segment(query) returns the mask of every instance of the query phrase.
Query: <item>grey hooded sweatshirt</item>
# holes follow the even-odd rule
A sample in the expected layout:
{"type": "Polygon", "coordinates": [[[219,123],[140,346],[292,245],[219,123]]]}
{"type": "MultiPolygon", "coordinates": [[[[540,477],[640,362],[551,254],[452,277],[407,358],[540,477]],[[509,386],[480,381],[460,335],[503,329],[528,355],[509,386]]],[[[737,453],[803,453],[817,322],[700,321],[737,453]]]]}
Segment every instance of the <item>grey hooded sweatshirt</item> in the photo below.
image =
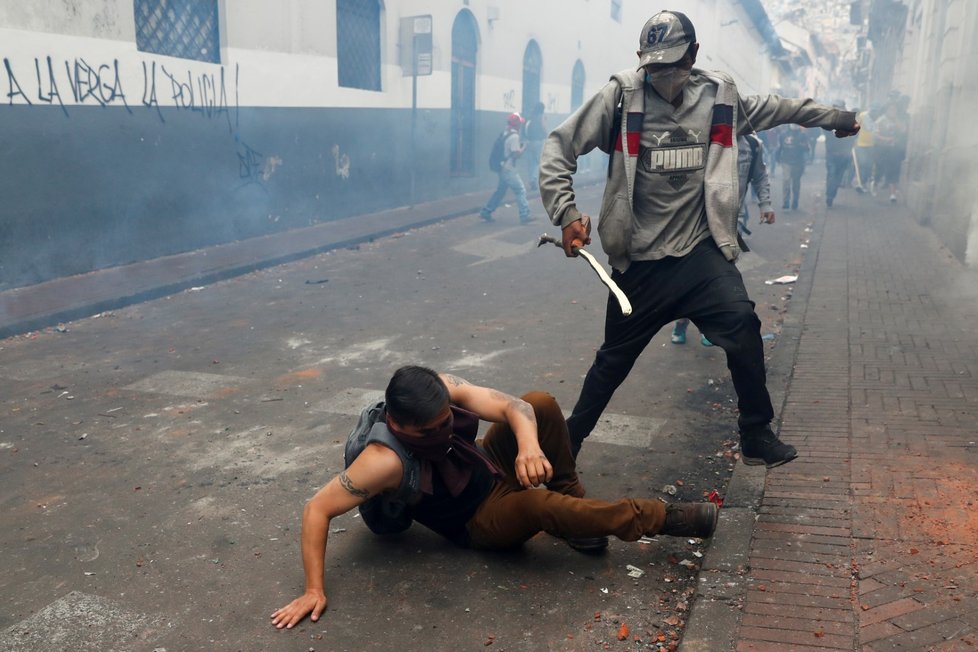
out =
{"type": "MultiPolygon", "coordinates": [[[[645,70],[625,70],[614,75],[607,85],[550,133],[543,147],[539,181],[542,200],[553,224],[563,227],[580,218],[571,178],[577,169],[577,158],[597,148],[610,155],[608,175],[598,222],[601,244],[614,270],[625,271],[633,259],[647,259],[640,248],[642,225],[635,211],[635,182],[642,141],[642,127],[645,116],[645,70]]],[[[787,99],[774,95],[740,97],[732,78],[725,74],[694,69],[689,82],[712,85],[713,109],[703,112],[704,120],[690,133],[703,134],[701,146],[707,151],[700,165],[703,182],[702,208],[709,233],[727,259],[733,261],[739,256],[736,225],[740,201],[739,190],[737,136],[789,123],[828,129],[851,129],[857,114],[818,104],[809,99],[787,99]]],[[[653,166],[673,163],[660,157],[643,159],[653,166]]],[[[685,155],[681,165],[688,164],[695,154],[685,155]]],[[[692,214],[689,219],[702,220],[704,216],[692,214]]]]}

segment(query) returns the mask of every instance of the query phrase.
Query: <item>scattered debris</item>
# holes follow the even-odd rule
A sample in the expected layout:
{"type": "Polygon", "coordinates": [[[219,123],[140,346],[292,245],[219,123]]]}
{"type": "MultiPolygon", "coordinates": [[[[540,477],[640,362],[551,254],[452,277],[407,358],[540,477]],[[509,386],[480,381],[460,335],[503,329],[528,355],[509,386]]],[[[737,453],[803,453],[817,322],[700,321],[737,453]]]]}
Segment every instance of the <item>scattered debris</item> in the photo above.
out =
{"type": "Polygon", "coordinates": [[[661,492],[671,496],[677,495],[678,491],[677,487],[670,484],[668,484],[663,486],[660,490],[661,492]]]}
{"type": "Polygon", "coordinates": [[[622,623],[619,628],[617,636],[618,640],[622,641],[627,639],[630,632],[629,628],[626,623],[622,623]]]}
{"type": "Polygon", "coordinates": [[[59,323],[55,328],[56,331],[62,333],[66,333],[69,331],[68,330],[67,326],[63,323],[59,323]]]}
{"type": "Polygon", "coordinates": [[[629,564],[625,566],[628,571],[628,576],[634,578],[638,578],[644,575],[645,571],[633,565],[629,564]]]}
{"type": "Polygon", "coordinates": [[[797,281],[798,277],[797,275],[785,275],[774,279],[765,281],[765,285],[785,284],[789,284],[793,283],[797,281]]]}
{"type": "Polygon", "coordinates": [[[723,499],[720,495],[717,490],[712,490],[706,497],[707,501],[712,502],[717,505],[718,508],[722,507],[723,503],[723,499]]]}

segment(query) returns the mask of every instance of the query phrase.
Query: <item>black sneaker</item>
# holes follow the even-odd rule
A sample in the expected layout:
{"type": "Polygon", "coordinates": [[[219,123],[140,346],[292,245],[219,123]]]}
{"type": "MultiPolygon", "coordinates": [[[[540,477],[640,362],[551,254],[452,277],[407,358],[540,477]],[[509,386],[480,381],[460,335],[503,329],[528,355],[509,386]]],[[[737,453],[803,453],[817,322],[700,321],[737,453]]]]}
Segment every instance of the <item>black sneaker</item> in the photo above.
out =
{"type": "Polygon", "coordinates": [[[748,465],[764,465],[769,469],[788,463],[797,457],[797,451],[794,446],[784,443],[767,427],[758,432],[741,434],[741,453],[744,463],[748,465]]]}
{"type": "Polygon", "coordinates": [[[700,503],[673,503],[666,506],[665,522],[659,534],[674,536],[706,538],[711,536],[715,531],[718,519],[718,506],[710,501],[700,503]]]}

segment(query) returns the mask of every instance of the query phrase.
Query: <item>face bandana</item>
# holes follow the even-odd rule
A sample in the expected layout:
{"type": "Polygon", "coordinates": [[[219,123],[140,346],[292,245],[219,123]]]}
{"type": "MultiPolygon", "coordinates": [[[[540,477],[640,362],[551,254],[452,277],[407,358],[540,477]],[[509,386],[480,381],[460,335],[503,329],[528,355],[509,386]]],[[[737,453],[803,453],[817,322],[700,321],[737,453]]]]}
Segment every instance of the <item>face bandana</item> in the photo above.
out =
{"type": "MultiPolygon", "coordinates": [[[[453,406],[451,416],[444,422],[436,427],[423,431],[421,437],[408,435],[399,430],[388,420],[387,424],[390,431],[408,450],[422,460],[420,486],[422,493],[433,495],[432,469],[435,468],[452,496],[458,496],[467,485],[471,477],[473,464],[484,465],[490,474],[495,477],[500,475],[499,471],[486,456],[482,454],[472,441],[454,433],[456,411],[465,412],[453,406]]],[[[472,413],[474,427],[477,431],[478,417],[472,413]]],[[[460,431],[465,432],[465,419],[461,418],[460,431]]],[[[475,429],[471,434],[471,439],[475,438],[475,429]]]]}
{"type": "Polygon", "coordinates": [[[394,435],[421,459],[437,462],[445,459],[452,446],[451,440],[453,433],[454,420],[451,412],[444,422],[433,428],[424,430],[422,437],[408,435],[389,424],[389,428],[394,435]]]}
{"type": "Polygon", "coordinates": [[[646,79],[653,87],[658,94],[666,100],[672,102],[678,96],[689,79],[690,75],[690,69],[674,66],[646,74],[646,79]]]}

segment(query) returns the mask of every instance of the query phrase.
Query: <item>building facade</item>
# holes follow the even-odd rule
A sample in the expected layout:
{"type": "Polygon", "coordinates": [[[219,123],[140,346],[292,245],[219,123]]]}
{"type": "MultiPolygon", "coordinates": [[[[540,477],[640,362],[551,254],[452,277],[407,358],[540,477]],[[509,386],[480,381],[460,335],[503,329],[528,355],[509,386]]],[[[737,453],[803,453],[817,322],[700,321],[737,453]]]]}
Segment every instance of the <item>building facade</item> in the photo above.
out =
{"type": "MultiPolygon", "coordinates": [[[[495,180],[487,165],[489,149],[507,114],[543,101],[552,127],[604,84],[612,72],[634,65],[639,32],[651,9],[635,0],[276,0],[0,0],[0,194],[5,203],[0,221],[0,289],[452,195],[492,189],[495,180]]],[[[767,93],[779,71],[770,51],[770,26],[754,0],[702,0],[688,7],[702,45],[700,65],[731,71],[746,93],[767,93]]]]}
{"type": "MultiPolygon", "coordinates": [[[[904,180],[907,204],[921,223],[933,229],[948,249],[969,266],[978,268],[978,160],[975,155],[978,135],[972,124],[974,111],[978,103],[978,44],[974,37],[978,24],[978,4],[970,0],[911,0],[903,4],[904,23],[895,32],[900,33],[899,45],[884,52],[893,59],[880,65],[884,72],[892,70],[892,87],[910,97],[910,119],[904,180]]],[[[876,59],[884,59],[878,51],[876,59]]]]}

